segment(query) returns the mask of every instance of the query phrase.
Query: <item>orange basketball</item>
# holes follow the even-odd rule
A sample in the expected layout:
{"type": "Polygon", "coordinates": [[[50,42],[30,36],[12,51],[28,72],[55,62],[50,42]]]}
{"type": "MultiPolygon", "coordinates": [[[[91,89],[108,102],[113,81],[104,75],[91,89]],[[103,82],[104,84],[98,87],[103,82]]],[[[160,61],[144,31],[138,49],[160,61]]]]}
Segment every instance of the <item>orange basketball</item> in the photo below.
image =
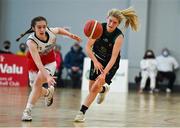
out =
{"type": "Polygon", "coordinates": [[[93,39],[97,39],[100,38],[103,32],[103,28],[101,23],[96,20],[88,20],[85,25],[84,28],[84,34],[88,37],[93,39]]]}

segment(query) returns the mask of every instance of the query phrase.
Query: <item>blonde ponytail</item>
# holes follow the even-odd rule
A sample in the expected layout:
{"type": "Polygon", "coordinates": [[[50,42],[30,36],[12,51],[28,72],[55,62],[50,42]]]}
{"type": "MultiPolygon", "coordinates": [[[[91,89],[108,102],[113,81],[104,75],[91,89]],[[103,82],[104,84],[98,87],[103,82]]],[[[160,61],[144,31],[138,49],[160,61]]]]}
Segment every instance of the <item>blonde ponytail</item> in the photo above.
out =
{"type": "Polygon", "coordinates": [[[123,19],[125,23],[124,27],[127,28],[130,26],[133,31],[138,31],[139,24],[138,17],[135,11],[132,7],[130,7],[128,8],[123,10],[113,9],[108,12],[108,16],[112,16],[118,19],[120,24],[123,19]]]}

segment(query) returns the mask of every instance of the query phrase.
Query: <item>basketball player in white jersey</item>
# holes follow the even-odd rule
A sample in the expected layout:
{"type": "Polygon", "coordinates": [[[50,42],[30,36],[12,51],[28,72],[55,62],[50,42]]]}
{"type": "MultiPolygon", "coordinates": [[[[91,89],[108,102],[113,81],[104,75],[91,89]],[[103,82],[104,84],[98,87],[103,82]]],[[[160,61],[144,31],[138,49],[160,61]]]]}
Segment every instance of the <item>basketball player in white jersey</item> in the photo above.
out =
{"type": "Polygon", "coordinates": [[[31,22],[31,28],[21,35],[17,40],[18,41],[25,35],[31,33],[28,38],[26,43],[29,49],[27,53],[28,63],[29,75],[30,85],[32,88],[26,107],[23,113],[22,120],[23,121],[31,121],[32,119],[31,112],[33,107],[37,101],[41,96],[45,96],[45,103],[46,107],[51,105],[53,101],[54,85],[56,84],[54,75],[56,67],[54,48],[56,40],[56,34],[66,35],[67,36],[79,42],[81,42],[81,38],[76,35],[69,32],[62,28],[57,28],[59,27],[53,28],[48,28],[47,25],[47,21],[44,17],[40,16],[34,18],[31,22]],[[41,86],[45,83],[48,83],[48,87],[47,89],[41,86]]]}

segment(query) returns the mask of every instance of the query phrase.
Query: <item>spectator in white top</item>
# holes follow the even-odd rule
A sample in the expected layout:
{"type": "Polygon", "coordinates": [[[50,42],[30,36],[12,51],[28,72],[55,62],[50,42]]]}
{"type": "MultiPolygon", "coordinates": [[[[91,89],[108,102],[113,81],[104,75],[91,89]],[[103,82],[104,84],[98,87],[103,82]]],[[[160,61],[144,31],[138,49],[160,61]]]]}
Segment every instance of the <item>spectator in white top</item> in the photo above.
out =
{"type": "Polygon", "coordinates": [[[145,87],[148,77],[150,78],[150,93],[153,93],[153,91],[155,88],[156,83],[157,69],[157,60],[156,62],[155,56],[152,50],[147,50],[145,53],[145,54],[142,60],[140,61],[141,75],[142,76],[140,84],[140,88],[139,92],[142,93],[144,88],[145,88],[145,87]]]}
{"type": "Polygon", "coordinates": [[[158,81],[162,81],[165,77],[168,81],[168,85],[166,89],[166,92],[169,93],[172,91],[173,87],[176,77],[175,70],[177,70],[179,67],[179,65],[176,59],[170,55],[170,51],[166,48],[164,48],[161,53],[161,55],[157,57],[157,62],[158,74],[157,79],[158,77],[158,81]]]}

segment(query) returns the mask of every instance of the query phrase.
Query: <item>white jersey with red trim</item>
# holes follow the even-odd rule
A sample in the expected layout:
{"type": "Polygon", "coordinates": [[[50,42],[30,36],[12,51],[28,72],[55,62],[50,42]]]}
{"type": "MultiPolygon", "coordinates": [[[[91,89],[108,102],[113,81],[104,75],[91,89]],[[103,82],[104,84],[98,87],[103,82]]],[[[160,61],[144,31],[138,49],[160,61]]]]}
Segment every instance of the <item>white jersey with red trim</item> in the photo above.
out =
{"type": "MultiPolygon", "coordinates": [[[[30,37],[29,35],[28,40],[33,40],[37,45],[37,49],[39,53],[40,57],[41,60],[43,65],[50,64],[50,63],[55,62],[54,46],[55,46],[56,39],[56,35],[53,33],[47,28],[46,30],[46,34],[48,38],[47,39],[46,41],[43,41],[39,39],[38,38],[35,34],[35,33],[30,34],[30,37]]],[[[27,55],[28,61],[28,67],[29,71],[38,71],[38,69],[29,51],[28,50],[26,57],[27,55]]]]}
{"type": "Polygon", "coordinates": [[[40,55],[47,54],[48,53],[54,48],[56,40],[56,35],[47,28],[46,31],[47,37],[48,37],[46,41],[43,41],[38,38],[35,34],[33,31],[33,33],[29,35],[28,40],[32,40],[37,44],[37,48],[40,55]]]}

